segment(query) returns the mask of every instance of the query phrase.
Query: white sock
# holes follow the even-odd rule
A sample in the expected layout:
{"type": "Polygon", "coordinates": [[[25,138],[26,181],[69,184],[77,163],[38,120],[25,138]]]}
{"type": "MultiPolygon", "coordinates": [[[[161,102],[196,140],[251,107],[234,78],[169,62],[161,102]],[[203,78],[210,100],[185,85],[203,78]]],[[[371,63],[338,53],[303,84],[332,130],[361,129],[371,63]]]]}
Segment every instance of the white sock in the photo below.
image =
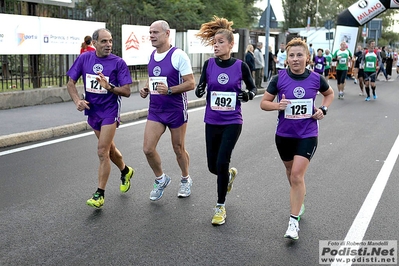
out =
{"type": "Polygon", "coordinates": [[[225,207],[225,204],[223,204],[217,203],[216,206],[221,206],[225,207]]]}
{"type": "Polygon", "coordinates": [[[191,176],[189,175],[188,175],[185,177],[181,176],[181,179],[187,179],[191,176]]]}
{"type": "Polygon", "coordinates": [[[164,183],[165,181],[165,176],[164,172],[161,176],[156,178],[156,180],[160,183],[164,183]]]}

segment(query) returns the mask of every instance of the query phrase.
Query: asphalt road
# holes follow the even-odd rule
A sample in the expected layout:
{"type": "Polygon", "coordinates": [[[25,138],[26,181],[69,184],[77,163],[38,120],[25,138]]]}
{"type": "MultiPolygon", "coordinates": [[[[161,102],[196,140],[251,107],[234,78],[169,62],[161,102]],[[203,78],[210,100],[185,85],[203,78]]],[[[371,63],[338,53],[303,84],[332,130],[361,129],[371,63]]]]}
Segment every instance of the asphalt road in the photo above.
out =
{"type": "MultiPolygon", "coordinates": [[[[300,239],[295,242],[282,238],[289,222],[289,186],[274,143],[274,137],[277,113],[260,111],[260,97],[243,105],[244,121],[243,131],[234,151],[231,166],[238,168],[238,176],[226,201],[227,223],[216,228],[210,224],[216,199],[216,177],[209,173],[206,166],[203,114],[203,107],[190,110],[186,144],[190,157],[190,171],[194,182],[191,197],[184,199],[177,198],[179,173],[170,142],[168,130],[160,141],[158,149],[162,159],[165,172],[173,178],[161,201],[151,203],[149,196],[154,177],[142,151],[144,120],[126,124],[117,130],[116,143],[128,164],[134,167],[136,171],[130,191],[122,196],[119,192],[119,173],[114,165],[107,188],[105,206],[99,211],[84,205],[96,188],[97,158],[95,137],[90,132],[59,139],[54,143],[43,146],[21,145],[29,149],[19,151],[14,147],[0,150],[0,224],[1,230],[0,247],[0,265],[299,265],[319,265],[319,240],[344,240],[352,226],[360,209],[391,151],[399,133],[398,102],[399,87],[397,81],[378,83],[378,100],[366,102],[358,94],[357,86],[348,83],[345,100],[335,100],[324,120],[320,121],[319,145],[306,176],[307,194],[305,202],[306,211],[300,224],[300,239]]],[[[375,210],[368,206],[373,215],[361,239],[370,240],[397,240],[399,236],[397,225],[397,192],[399,188],[399,165],[395,162],[392,171],[385,172],[389,177],[375,210]]]]}

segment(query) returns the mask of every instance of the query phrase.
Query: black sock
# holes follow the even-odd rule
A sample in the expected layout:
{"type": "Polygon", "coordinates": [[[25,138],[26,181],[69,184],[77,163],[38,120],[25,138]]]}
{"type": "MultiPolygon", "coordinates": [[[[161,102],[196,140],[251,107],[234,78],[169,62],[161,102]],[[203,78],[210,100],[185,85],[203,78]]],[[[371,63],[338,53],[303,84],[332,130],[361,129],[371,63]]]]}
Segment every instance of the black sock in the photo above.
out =
{"type": "Polygon", "coordinates": [[[129,169],[127,165],[125,165],[125,168],[121,171],[122,175],[123,176],[127,175],[129,171],[129,169]]]}
{"type": "Polygon", "coordinates": [[[366,86],[365,89],[367,96],[370,97],[370,87],[368,86],[366,86]]]}
{"type": "Polygon", "coordinates": [[[96,192],[97,192],[101,195],[100,196],[106,197],[103,195],[105,194],[105,190],[98,188],[96,192]]]}
{"type": "Polygon", "coordinates": [[[374,86],[371,87],[373,95],[375,96],[376,94],[375,95],[376,86],[372,87],[374,86]]]}
{"type": "Polygon", "coordinates": [[[299,221],[299,216],[296,216],[291,214],[290,217],[295,219],[299,221]]]}

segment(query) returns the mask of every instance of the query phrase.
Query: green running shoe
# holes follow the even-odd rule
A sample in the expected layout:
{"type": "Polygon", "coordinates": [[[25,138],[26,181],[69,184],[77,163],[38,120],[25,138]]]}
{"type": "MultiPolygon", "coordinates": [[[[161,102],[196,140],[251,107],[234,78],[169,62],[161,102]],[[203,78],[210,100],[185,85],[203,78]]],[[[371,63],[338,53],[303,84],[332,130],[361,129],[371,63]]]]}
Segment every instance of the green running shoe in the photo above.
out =
{"type": "Polygon", "coordinates": [[[135,172],[133,168],[132,167],[128,167],[129,171],[125,176],[121,176],[121,181],[120,190],[122,193],[126,193],[130,188],[131,185],[130,180],[133,176],[135,172]]]}
{"type": "Polygon", "coordinates": [[[102,196],[97,192],[96,191],[93,195],[93,197],[87,200],[86,204],[92,207],[97,208],[101,208],[104,204],[104,196],[102,196]]]}

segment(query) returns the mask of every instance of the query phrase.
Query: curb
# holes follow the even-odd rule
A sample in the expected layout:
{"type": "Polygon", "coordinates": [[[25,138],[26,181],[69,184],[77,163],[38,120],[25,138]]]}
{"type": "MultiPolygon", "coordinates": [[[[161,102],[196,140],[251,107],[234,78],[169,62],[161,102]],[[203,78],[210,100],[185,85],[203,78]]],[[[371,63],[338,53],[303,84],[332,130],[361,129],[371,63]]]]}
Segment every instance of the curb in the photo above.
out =
{"type": "MultiPolygon", "coordinates": [[[[12,134],[3,136],[0,136],[0,148],[3,148],[20,144],[31,142],[40,141],[57,137],[78,133],[83,131],[90,130],[91,128],[86,121],[61,126],[44,129],[12,134]]],[[[125,123],[137,120],[142,118],[147,117],[148,112],[148,108],[145,109],[128,112],[121,114],[121,122],[125,123]]],[[[204,97],[203,99],[193,100],[188,102],[188,109],[198,107],[205,106],[206,100],[204,97]]]]}

